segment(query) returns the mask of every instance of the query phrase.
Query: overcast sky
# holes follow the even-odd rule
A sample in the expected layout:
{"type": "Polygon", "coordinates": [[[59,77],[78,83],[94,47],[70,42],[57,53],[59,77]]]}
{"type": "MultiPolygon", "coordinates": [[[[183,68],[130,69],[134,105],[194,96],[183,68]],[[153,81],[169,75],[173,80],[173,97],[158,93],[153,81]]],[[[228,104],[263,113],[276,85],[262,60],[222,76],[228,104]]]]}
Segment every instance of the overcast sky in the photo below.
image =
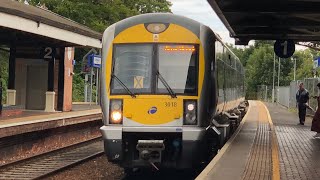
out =
{"type": "MultiPolygon", "coordinates": [[[[167,0],[169,1],[173,4],[171,9],[174,14],[181,15],[198,21],[210,27],[214,32],[218,33],[224,42],[234,44],[234,39],[230,37],[229,32],[216,14],[208,3],[207,0],[167,0]]],[[[306,49],[306,48],[302,46],[296,45],[296,49],[300,50],[302,49],[306,49]]],[[[249,44],[253,44],[255,42],[250,40],[249,44]]],[[[238,46],[241,47],[245,47],[243,46],[238,46]]]]}
{"type": "Polygon", "coordinates": [[[225,27],[211,7],[208,3],[207,0],[168,0],[173,4],[171,9],[174,14],[182,15],[187,17],[198,21],[208,26],[214,31],[220,35],[224,42],[230,43],[234,44],[234,39],[230,38],[228,30],[225,27]]]}

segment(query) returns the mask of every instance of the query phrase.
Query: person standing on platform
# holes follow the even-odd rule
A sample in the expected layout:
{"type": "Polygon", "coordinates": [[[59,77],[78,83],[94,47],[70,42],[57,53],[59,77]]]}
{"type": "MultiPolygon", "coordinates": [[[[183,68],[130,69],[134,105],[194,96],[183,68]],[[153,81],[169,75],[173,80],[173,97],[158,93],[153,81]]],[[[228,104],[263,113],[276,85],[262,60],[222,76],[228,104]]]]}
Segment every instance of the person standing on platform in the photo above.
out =
{"type": "Polygon", "coordinates": [[[301,82],[299,85],[299,89],[296,94],[296,100],[298,105],[299,119],[300,123],[299,121],[298,125],[304,125],[306,114],[306,110],[308,106],[307,102],[309,101],[309,92],[304,88],[304,84],[301,82]]]}
{"type": "MultiPolygon", "coordinates": [[[[318,99],[317,100],[317,105],[318,103],[317,109],[313,118],[312,122],[311,131],[317,132],[316,133],[314,137],[316,138],[320,138],[320,96],[315,96],[314,98],[318,99]]],[[[317,86],[319,89],[320,91],[320,83],[318,83],[317,86]]]]}

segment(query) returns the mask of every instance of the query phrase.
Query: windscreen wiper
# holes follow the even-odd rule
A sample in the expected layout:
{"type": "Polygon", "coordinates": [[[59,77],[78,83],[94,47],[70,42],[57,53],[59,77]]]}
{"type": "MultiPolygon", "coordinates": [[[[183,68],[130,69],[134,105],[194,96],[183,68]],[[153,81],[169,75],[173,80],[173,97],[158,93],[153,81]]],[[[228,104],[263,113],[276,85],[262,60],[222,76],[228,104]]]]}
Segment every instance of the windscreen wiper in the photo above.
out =
{"type": "MultiPolygon", "coordinates": [[[[132,98],[136,98],[136,95],[131,91],[130,90],[116,75],[112,74],[111,77],[117,80],[120,85],[126,90],[129,95],[130,93],[130,95],[132,98]]],[[[111,80],[112,82],[112,79],[111,80]]]]}
{"type": "Polygon", "coordinates": [[[172,98],[177,98],[175,93],[172,89],[168,84],[164,78],[162,76],[158,70],[157,72],[157,76],[166,88],[167,90],[170,94],[172,98]]]}

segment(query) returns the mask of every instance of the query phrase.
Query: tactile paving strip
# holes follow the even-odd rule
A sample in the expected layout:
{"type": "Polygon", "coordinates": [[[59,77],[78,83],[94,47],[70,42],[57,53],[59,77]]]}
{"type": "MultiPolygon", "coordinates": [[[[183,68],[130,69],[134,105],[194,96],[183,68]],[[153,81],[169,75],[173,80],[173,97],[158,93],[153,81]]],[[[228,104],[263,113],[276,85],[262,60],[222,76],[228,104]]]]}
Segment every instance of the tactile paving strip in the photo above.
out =
{"type": "Polygon", "coordinates": [[[271,142],[272,135],[269,123],[268,122],[266,111],[262,105],[263,104],[259,104],[259,116],[258,127],[255,138],[254,143],[251,149],[250,156],[247,163],[244,174],[242,178],[244,180],[268,180],[272,179],[272,146],[271,142]]]}

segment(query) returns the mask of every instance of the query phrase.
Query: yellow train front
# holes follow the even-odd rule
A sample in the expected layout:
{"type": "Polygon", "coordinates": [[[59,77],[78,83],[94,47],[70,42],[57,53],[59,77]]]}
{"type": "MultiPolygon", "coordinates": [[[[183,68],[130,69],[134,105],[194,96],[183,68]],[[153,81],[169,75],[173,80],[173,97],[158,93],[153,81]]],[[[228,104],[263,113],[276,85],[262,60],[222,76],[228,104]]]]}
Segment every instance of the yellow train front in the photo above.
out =
{"type": "MultiPolygon", "coordinates": [[[[219,137],[207,132],[212,119],[219,111],[216,107],[225,107],[227,99],[221,100],[224,102],[219,102],[219,93],[216,75],[215,46],[218,41],[215,35],[208,27],[190,19],[166,13],[140,15],[123,20],[109,27],[104,33],[103,37],[101,99],[104,118],[104,125],[101,130],[104,139],[105,151],[109,160],[127,168],[140,167],[158,167],[189,168],[207,160],[215,149],[219,137]]],[[[231,100],[234,105],[241,99],[239,95],[231,100]]]]}

